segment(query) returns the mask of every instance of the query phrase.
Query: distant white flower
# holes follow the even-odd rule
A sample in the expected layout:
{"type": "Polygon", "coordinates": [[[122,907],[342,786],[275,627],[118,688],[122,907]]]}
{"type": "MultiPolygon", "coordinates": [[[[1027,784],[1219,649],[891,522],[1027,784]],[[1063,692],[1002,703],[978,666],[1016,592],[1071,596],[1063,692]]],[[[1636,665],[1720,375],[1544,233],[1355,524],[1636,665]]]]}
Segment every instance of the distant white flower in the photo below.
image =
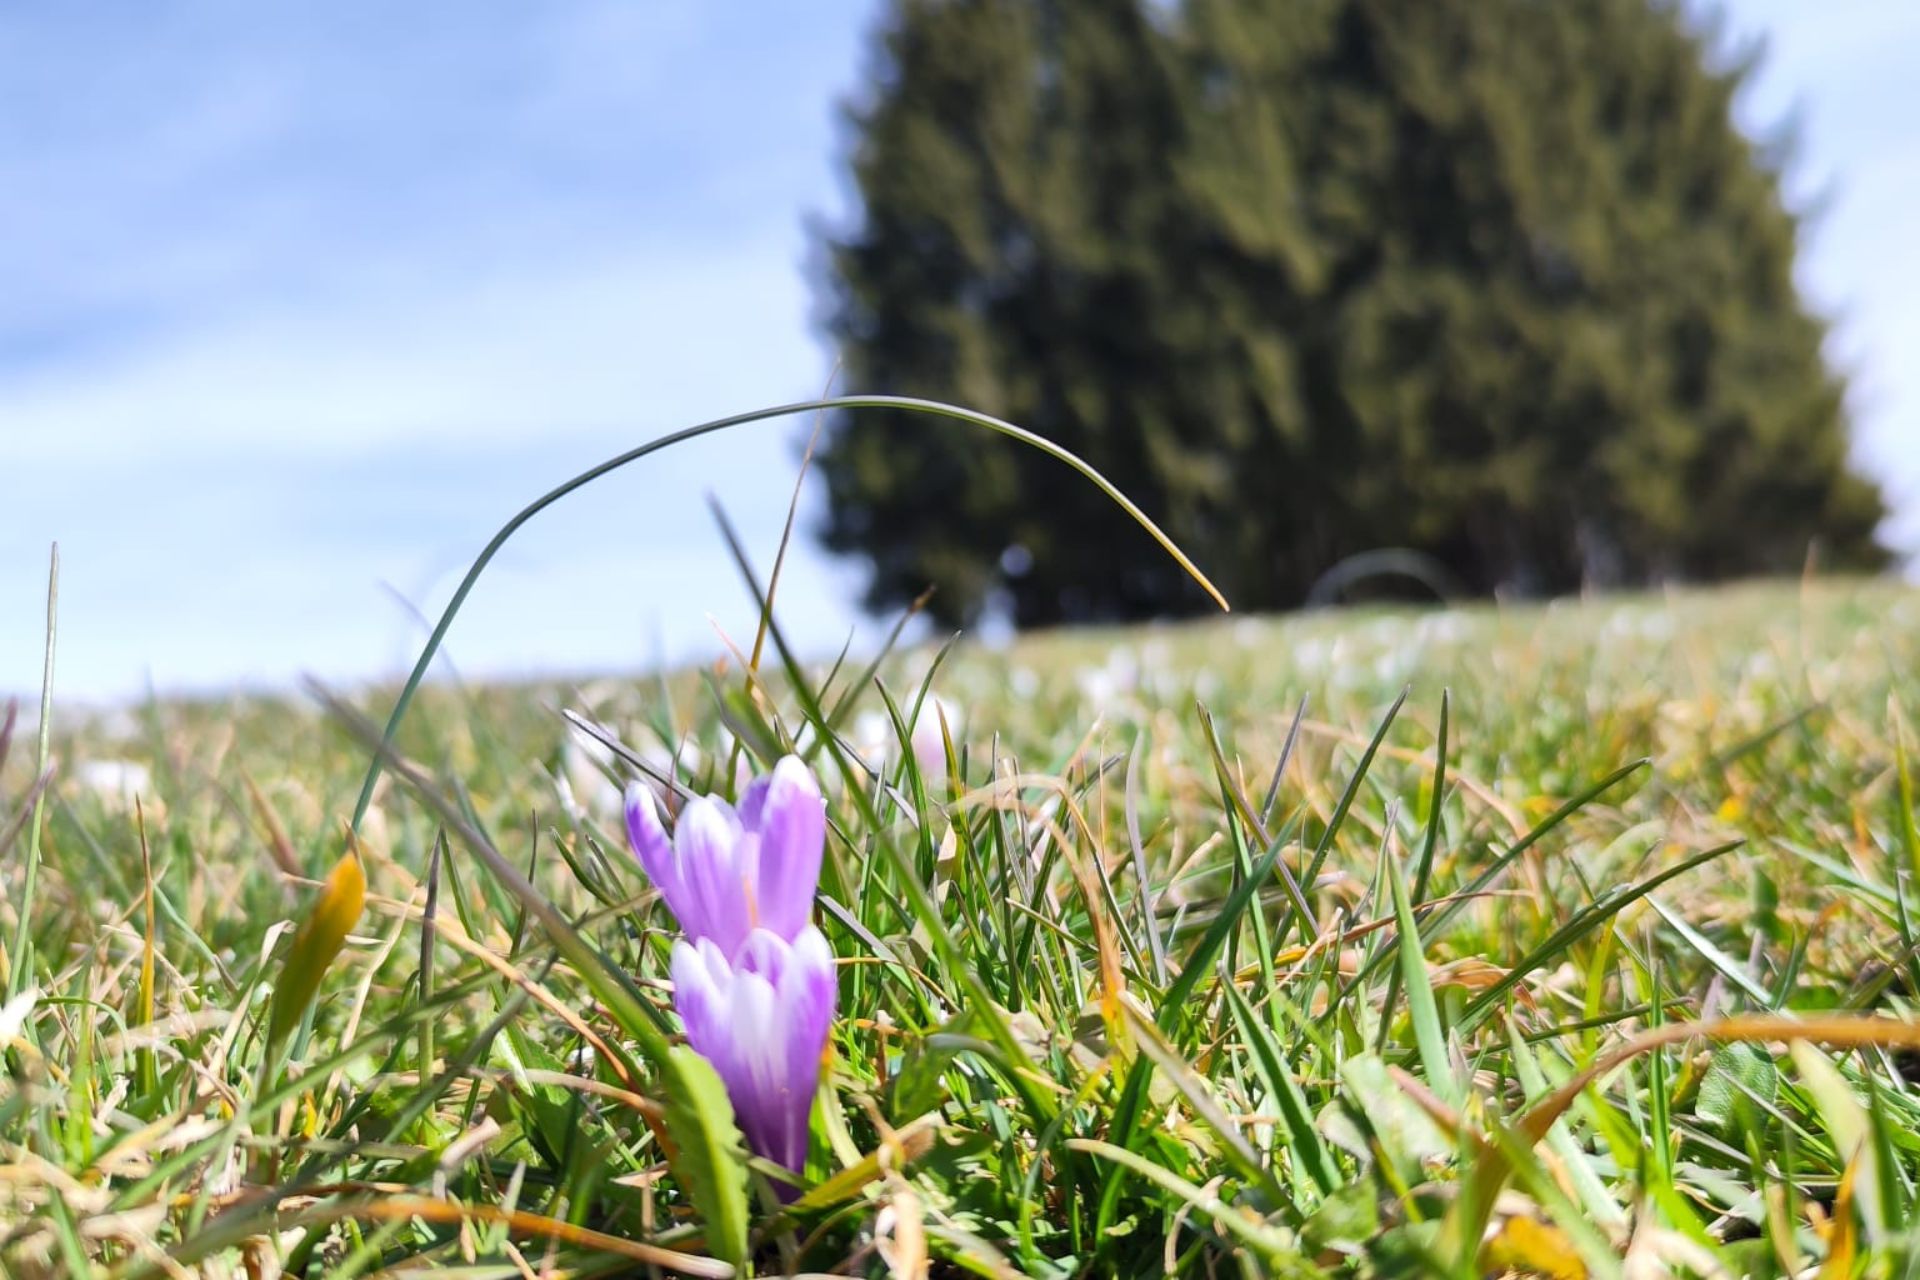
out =
{"type": "Polygon", "coordinates": [[[1297,669],[1306,674],[1317,673],[1328,665],[1331,655],[1329,643],[1323,637],[1314,636],[1301,639],[1293,648],[1293,661],[1297,669]]]}
{"type": "Polygon", "coordinates": [[[1075,680],[1083,699],[1097,712],[1110,709],[1123,697],[1130,694],[1137,688],[1140,670],[1138,661],[1132,650],[1124,647],[1116,647],[1110,651],[1104,664],[1096,667],[1084,667],[1075,672],[1075,680]]]}
{"type": "Polygon", "coordinates": [[[1413,631],[1416,642],[1424,644],[1455,645],[1467,639],[1471,631],[1471,625],[1465,616],[1455,610],[1438,610],[1421,615],[1413,631]]]}
{"type": "MultiPolygon", "coordinates": [[[[941,729],[942,715],[957,745],[963,739],[959,709],[937,695],[929,695],[920,705],[919,713],[910,730],[910,745],[919,769],[928,778],[944,778],[946,769],[945,746],[941,729]]],[[[869,709],[855,717],[849,737],[855,750],[870,767],[880,768],[893,758],[898,742],[892,718],[883,710],[869,709]]]]}
{"type": "Polygon", "coordinates": [[[564,740],[561,750],[561,765],[556,784],[563,805],[572,813],[606,817],[622,812],[622,792],[607,771],[613,763],[614,753],[598,740],[574,731],[564,740]]]}
{"type": "Polygon", "coordinates": [[[9,1046],[17,1039],[29,1016],[40,998],[39,989],[29,986],[11,1000],[0,1006],[0,1049],[9,1046]]]}
{"type": "Polygon", "coordinates": [[[957,749],[962,739],[962,729],[958,708],[936,695],[930,695],[923,703],[911,733],[911,746],[921,773],[928,778],[944,778],[946,774],[946,752],[942,726],[944,720],[946,732],[953,737],[957,749]]]}
{"type": "Polygon", "coordinates": [[[151,771],[147,765],[125,760],[82,761],[75,769],[75,779],[81,787],[110,808],[130,809],[137,797],[151,798],[151,771]]]}
{"type": "Polygon", "coordinates": [[[883,710],[869,709],[860,712],[853,720],[848,737],[853,749],[868,766],[877,768],[884,765],[894,738],[891,721],[883,710]]]}

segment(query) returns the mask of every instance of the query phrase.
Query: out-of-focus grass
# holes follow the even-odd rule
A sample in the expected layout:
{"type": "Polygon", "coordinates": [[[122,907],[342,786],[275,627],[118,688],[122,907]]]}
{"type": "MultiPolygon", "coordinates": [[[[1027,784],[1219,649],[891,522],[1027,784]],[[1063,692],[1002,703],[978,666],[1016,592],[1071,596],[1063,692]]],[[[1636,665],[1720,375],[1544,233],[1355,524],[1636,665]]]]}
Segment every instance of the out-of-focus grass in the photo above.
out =
{"type": "MultiPolygon", "coordinates": [[[[0,1018],[0,1270],[12,1275],[359,1274],[430,1264],[482,1275],[723,1272],[651,1125],[661,1079],[624,1022],[471,847],[480,839],[509,859],[664,1019],[668,921],[623,850],[615,784],[643,769],[719,792],[797,743],[828,785],[833,823],[821,922],[841,959],[840,1010],[805,1200],[756,1202],[751,1249],[758,1269],[894,1274],[1907,1274],[1920,1158],[1913,1065],[1915,815],[1901,776],[1900,723],[1920,709],[1920,593],[1894,585],[1842,583],[1597,599],[1539,608],[1356,612],[1031,637],[1002,652],[921,649],[893,656],[862,686],[858,663],[773,674],[750,695],[739,668],[522,688],[428,688],[399,740],[421,786],[385,780],[362,832],[369,905],[277,1072],[261,1070],[270,999],[296,923],[338,857],[367,752],[307,699],[169,703],[111,715],[53,714],[54,773],[32,920],[33,968],[0,1018]],[[1543,1108],[1582,1069],[1644,1032],[1646,1049],[1543,1108]],[[562,712],[604,728],[633,758],[605,751],[562,712]],[[807,706],[844,710],[833,751],[807,706]],[[423,923],[436,844],[443,839],[431,931],[423,923]],[[1658,1028],[1735,1017],[1716,1034],[1658,1028]]],[[[6,839],[35,775],[24,727],[0,775],[0,839],[6,839]]],[[[17,835],[0,852],[0,940],[16,934],[25,848],[17,835]]],[[[350,699],[378,719],[389,692],[350,699]]]]}

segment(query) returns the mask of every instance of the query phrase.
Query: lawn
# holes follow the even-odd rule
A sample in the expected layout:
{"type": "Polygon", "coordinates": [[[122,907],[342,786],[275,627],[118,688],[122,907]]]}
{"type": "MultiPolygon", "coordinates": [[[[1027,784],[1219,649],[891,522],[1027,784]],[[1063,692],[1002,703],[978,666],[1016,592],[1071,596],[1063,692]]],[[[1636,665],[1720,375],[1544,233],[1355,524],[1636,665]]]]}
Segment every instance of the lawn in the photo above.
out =
{"type": "Polygon", "coordinates": [[[1028,637],[1004,649],[918,647],[867,663],[729,657],[697,672],[422,692],[343,866],[346,827],[394,689],[149,705],[110,713],[52,708],[52,781],[35,822],[36,732],[26,706],[0,772],[0,937],[7,978],[0,1030],[0,1272],[11,1276],[352,1275],[435,1267],[474,1277],[742,1272],[907,1275],[1908,1275],[1920,1266],[1920,1141],[1916,812],[1905,766],[1920,708],[1920,590],[1840,581],[1439,611],[1354,610],[1028,637]],[[764,1160],[743,1161],[726,1107],[687,1070],[666,983],[673,923],[627,849],[619,787],[633,777],[724,795],[798,750],[826,791],[830,827],[817,921],[838,959],[838,1007],[798,1198],[764,1160]],[[351,929],[332,956],[326,920],[351,929]]]}

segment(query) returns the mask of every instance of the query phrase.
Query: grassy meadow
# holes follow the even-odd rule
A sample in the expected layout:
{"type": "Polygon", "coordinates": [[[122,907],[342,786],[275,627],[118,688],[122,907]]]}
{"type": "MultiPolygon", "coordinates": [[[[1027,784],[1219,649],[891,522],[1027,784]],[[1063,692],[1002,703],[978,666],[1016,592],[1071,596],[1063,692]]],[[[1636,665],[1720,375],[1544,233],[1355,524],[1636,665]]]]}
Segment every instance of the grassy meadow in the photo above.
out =
{"type": "Polygon", "coordinates": [[[739,655],[699,671],[510,687],[427,686],[359,829],[364,905],[334,957],[305,919],[345,911],[344,831],[393,689],[69,711],[55,697],[40,818],[34,707],[24,706],[0,770],[0,1056],[0,1275],[343,1277],[434,1269],[469,1277],[827,1273],[881,1276],[1900,1276],[1920,1273],[1920,1034],[1916,810],[1906,768],[1920,714],[1920,591],[1890,583],[1825,582],[1439,611],[1359,609],[909,649],[876,663],[791,662],[772,640],[754,677],[739,655]],[[678,1095],[657,1059],[677,1032],[664,985],[672,925],[626,850],[618,787],[632,776],[723,795],[792,749],[809,758],[830,800],[820,923],[839,961],[839,1005],[802,1194],[789,1204],[737,1153],[724,1106],[678,1095]]]}

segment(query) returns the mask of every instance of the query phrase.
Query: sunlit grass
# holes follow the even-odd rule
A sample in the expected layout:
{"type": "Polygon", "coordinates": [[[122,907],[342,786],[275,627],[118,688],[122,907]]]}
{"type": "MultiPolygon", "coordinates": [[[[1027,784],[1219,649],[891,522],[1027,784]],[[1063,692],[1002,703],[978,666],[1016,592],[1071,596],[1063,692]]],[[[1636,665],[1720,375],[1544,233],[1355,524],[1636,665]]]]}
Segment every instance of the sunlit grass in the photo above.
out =
{"type": "MultiPolygon", "coordinates": [[[[266,1034],[297,924],[333,866],[391,690],[356,692],[329,713],[309,698],[170,704],[52,720],[53,774],[28,929],[34,958],[0,1020],[0,1270],[10,1275],[361,1274],[428,1264],[476,1275],[726,1273],[715,1232],[661,1146],[669,923],[623,847],[615,784],[642,771],[721,793],[789,748],[808,754],[831,798],[822,926],[841,960],[839,1020],[804,1198],[784,1210],[757,1176],[743,1229],[754,1268],[870,1274],[1901,1275],[1920,1260],[1911,1228],[1920,1162],[1910,1005],[1920,985],[1912,888],[1920,853],[1898,735],[1920,706],[1920,592],[1844,582],[1438,612],[1360,611],[1031,637],[1005,650],[916,648],[879,665],[767,662],[565,686],[425,689],[360,829],[367,907],[272,1070],[266,1034]]],[[[19,929],[35,752],[23,724],[0,775],[0,940],[19,929]]]]}

